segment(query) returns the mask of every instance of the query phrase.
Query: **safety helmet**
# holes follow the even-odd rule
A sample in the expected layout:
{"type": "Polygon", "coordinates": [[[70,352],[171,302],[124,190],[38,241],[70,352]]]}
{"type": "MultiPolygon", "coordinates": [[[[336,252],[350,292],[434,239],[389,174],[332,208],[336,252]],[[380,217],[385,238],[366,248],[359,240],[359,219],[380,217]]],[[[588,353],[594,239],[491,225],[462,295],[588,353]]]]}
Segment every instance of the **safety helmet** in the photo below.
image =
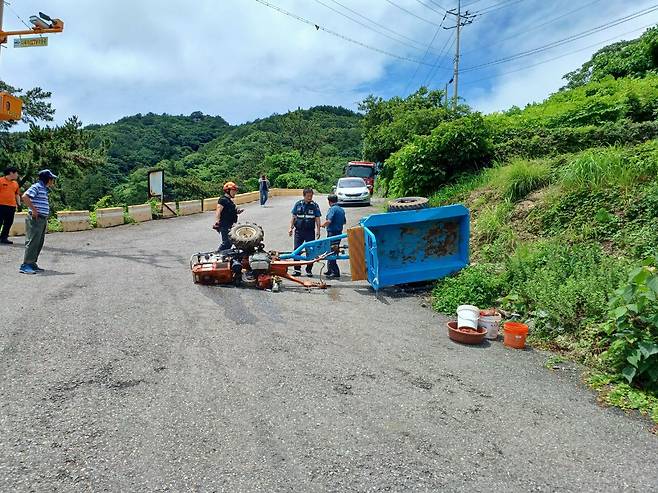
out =
{"type": "Polygon", "coordinates": [[[238,187],[234,182],[230,181],[228,182],[226,182],[223,187],[223,191],[226,192],[230,190],[238,190],[238,187]]]}

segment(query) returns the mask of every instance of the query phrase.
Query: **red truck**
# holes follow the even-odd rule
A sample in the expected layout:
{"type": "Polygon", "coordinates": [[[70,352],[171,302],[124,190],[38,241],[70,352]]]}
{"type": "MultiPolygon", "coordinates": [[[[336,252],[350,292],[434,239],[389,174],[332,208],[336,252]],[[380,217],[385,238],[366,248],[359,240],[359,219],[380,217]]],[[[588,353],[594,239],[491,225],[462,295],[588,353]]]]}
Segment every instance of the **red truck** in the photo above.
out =
{"type": "Polygon", "coordinates": [[[346,167],[345,172],[345,177],[360,177],[365,181],[371,194],[373,193],[376,170],[376,163],[363,161],[350,161],[346,167]]]}

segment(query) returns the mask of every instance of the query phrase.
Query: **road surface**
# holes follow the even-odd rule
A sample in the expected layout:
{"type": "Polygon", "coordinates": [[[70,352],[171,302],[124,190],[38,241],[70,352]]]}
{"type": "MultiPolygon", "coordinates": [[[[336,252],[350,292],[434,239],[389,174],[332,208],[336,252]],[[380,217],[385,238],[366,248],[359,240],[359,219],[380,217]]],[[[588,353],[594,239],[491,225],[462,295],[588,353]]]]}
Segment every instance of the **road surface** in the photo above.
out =
{"type": "MultiPolygon", "coordinates": [[[[0,249],[0,491],[439,491],[656,491],[658,487],[658,440],[647,421],[596,405],[595,396],[580,385],[577,371],[545,369],[546,353],[505,349],[500,342],[486,347],[464,347],[446,339],[445,319],[422,306],[419,298],[390,292],[376,297],[364,283],[337,282],[327,291],[306,292],[287,283],[281,293],[192,284],[188,264],[190,254],[217,246],[211,213],[102,230],[48,235],[40,264],[49,271],[37,277],[18,274],[23,245],[0,249]]],[[[267,209],[249,204],[243,218],[264,225],[268,249],[290,248],[287,227],[292,198],[275,198],[267,209]]],[[[347,209],[350,223],[374,209],[347,209]]]]}

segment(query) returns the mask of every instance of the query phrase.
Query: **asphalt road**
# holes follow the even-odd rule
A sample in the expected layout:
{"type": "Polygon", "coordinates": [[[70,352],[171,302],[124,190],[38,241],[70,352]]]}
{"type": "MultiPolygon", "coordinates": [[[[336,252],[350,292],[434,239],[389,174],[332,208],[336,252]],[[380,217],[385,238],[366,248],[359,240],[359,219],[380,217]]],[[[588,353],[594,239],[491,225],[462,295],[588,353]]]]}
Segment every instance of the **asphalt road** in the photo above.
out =
{"type": "MultiPolygon", "coordinates": [[[[23,245],[0,248],[0,491],[437,491],[658,491],[658,442],[646,420],[597,406],[594,395],[580,385],[577,371],[545,369],[546,353],[505,349],[499,342],[486,347],[466,347],[448,341],[444,319],[421,305],[420,298],[391,293],[375,296],[364,283],[336,282],[330,290],[307,292],[287,284],[281,293],[193,285],[187,262],[192,252],[215,248],[218,242],[209,213],[104,230],[49,235],[39,263],[49,271],[36,277],[18,274],[23,245]]],[[[243,218],[264,225],[268,249],[290,249],[287,225],[292,198],[276,198],[267,209],[249,205],[243,218]]],[[[347,209],[350,222],[373,209],[347,209]]]]}

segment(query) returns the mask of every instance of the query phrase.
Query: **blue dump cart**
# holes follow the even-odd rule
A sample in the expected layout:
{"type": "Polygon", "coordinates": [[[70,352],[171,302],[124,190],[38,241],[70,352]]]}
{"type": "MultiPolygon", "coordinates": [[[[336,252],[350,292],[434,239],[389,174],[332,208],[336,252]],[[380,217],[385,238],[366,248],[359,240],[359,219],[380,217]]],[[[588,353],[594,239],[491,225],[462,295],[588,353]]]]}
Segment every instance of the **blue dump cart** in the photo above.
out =
{"type": "Polygon", "coordinates": [[[348,238],[349,255],[335,254],[333,258],[350,260],[353,280],[366,279],[375,290],[394,285],[439,279],[467,267],[469,260],[469,210],[460,204],[450,206],[370,215],[362,219],[359,227],[350,229],[346,234],[305,243],[294,251],[280,257],[308,260],[331,251],[331,242],[348,238]]]}

